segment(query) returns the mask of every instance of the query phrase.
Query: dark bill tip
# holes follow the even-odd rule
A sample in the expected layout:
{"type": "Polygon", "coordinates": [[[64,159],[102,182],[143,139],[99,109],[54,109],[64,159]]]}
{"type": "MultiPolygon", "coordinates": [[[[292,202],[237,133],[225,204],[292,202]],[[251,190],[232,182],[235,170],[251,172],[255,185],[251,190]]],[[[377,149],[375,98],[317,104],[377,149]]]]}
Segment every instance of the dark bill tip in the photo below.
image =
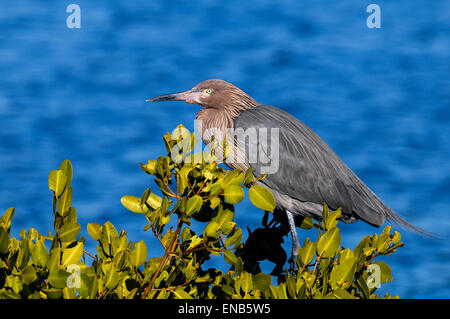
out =
{"type": "Polygon", "coordinates": [[[146,102],[150,102],[169,101],[186,101],[190,96],[192,92],[193,91],[189,90],[187,91],[181,92],[168,94],[162,95],[148,99],[147,98],[146,102]]]}
{"type": "Polygon", "coordinates": [[[176,100],[178,98],[177,94],[165,94],[167,95],[163,95],[151,98],[146,100],[146,102],[150,102],[167,101],[176,100]]]}

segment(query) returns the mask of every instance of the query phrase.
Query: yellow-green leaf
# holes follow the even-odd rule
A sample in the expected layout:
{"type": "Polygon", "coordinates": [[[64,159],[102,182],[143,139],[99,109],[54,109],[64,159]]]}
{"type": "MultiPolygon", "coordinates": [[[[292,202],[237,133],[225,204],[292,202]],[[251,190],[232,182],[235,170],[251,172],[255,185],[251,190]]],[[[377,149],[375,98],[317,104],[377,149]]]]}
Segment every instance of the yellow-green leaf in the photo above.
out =
{"type": "Polygon", "coordinates": [[[193,297],[188,293],[181,288],[179,288],[173,291],[176,299],[193,299],[193,297]]]}
{"type": "Polygon", "coordinates": [[[190,216],[197,212],[201,209],[203,200],[202,199],[199,195],[194,195],[188,199],[186,206],[186,210],[185,214],[188,216],[190,216]]]}
{"type": "Polygon", "coordinates": [[[242,170],[240,169],[236,169],[232,171],[227,173],[222,182],[222,187],[225,188],[229,185],[240,185],[244,179],[244,174],[242,170]]]}
{"type": "Polygon", "coordinates": [[[73,172],[72,166],[70,160],[65,159],[60,165],[58,169],[58,170],[62,170],[64,174],[67,178],[66,184],[69,185],[70,185],[72,180],[73,172]]]}
{"type": "Polygon", "coordinates": [[[141,240],[135,244],[134,250],[130,252],[130,260],[131,264],[135,267],[138,267],[144,264],[147,258],[147,247],[144,241],[141,240]]]}
{"type": "Polygon", "coordinates": [[[306,239],[303,246],[299,251],[299,255],[301,263],[305,266],[309,264],[312,260],[315,254],[316,250],[316,244],[315,242],[311,242],[309,238],[306,238],[306,239]]]}
{"type": "Polygon", "coordinates": [[[142,164],[141,162],[140,166],[143,171],[149,174],[154,175],[156,173],[156,169],[157,161],[155,160],[149,160],[147,164],[142,164]]]}
{"type": "Polygon", "coordinates": [[[346,288],[350,285],[353,280],[353,278],[356,268],[356,259],[353,252],[348,248],[341,253],[340,258],[339,264],[333,267],[330,276],[330,284],[333,289],[342,288],[346,288]]]}
{"type": "Polygon", "coordinates": [[[71,264],[76,264],[80,259],[83,253],[84,246],[83,242],[78,242],[77,244],[69,248],[67,248],[63,250],[61,262],[63,266],[67,266],[71,264]]]}
{"type": "Polygon", "coordinates": [[[331,212],[328,213],[325,224],[325,229],[327,230],[331,229],[336,226],[337,226],[338,220],[341,217],[342,213],[341,208],[340,208],[335,211],[331,212]]]}
{"type": "Polygon", "coordinates": [[[248,194],[251,202],[257,207],[265,211],[271,211],[275,210],[276,202],[271,192],[266,188],[260,185],[254,185],[249,189],[248,194]]]}
{"type": "Polygon", "coordinates": [[[56,268],[52,270],[51,270],[48,277],[48,281],[51,286],[55,288],[62,288],[66,287],[67,283],[67,279],[70,274],[63,269],[61,268],[56,268]]]}
{"type": "Polygon", "coordinates": [[[68,180],[67,176],[64,174],[62,170],[51,170],[49,174],[48,183],[49,189],[55,192],[55,193],[58,197],[61,196],[61,195],[65,188],[67,180],[68,180]]]}
{"type": "Polygon", "coordinates": [[[229,264],[233,266],[237,263],[237,258],[235,254],[230,250],[226,250],[223,252],[224,256],[224,260],[229,264]]]}
{"type": "Polygon", "coordinates": [[[147,204],[154,209],[161,207],[162,201],[163,201],[161,197],[154,193],[150,193],[149,196],[146,201],[147,204]]]}
{"type": "Polygon", "coordinates": [[[101,233],[102,231],[102,227],[100,224],[96,223],[88,223],[87,228],[87,230],[89,234],[93,239],[97,241],[100,240],[101,233]]]}
{"type": "Polygon", "coordinates": [[[33,265],[28,265],[21,271],[21,275],[20,273],[23,283],[24,283],[28,285],[35,281],[37,278],[36,271],[33,265]]]}
{"type": "Polygon", "coordinates": [[[245,271],[240,275],[240,286],[243,291],[247,294],[248,293],[253,289],[253,285],[252,274],[245,271]]]}
{"type": "Polygon", "coordinates": [[[59,239],[63,242],[67,242],[74,241],[77,237],[81,227],[79,223],[71,223],[67,224],[64,224],[59,230],[59,239]]]}
{"type": "Polygon", "coordinates": [[[58,199],[57,206],[58,211],[61,216],[65,216],[65,215],[69,210],[71,206],[72,198],[72,187],[69,187],[65,189],[61,197],[58,199]]]}
{"type": "Polygon", "coordinates": [[[126,195],[121,198],[121,202],[124,207],[130,211],[136,213],[142,214],[148,212],[148,208],[144,205],[141,205],[141,200],[139,197],[128,195],[126,195]]]}
{"type": "Polygon", "coordinates": [[[203,233],[206,237],[217,237],[219,228],[221,226],[215,221],[210,221],[206,226],[203,233]]]}
{"type": "Polygon", "coordinates": [[[229,247],[233,245],[234,247],[239,246],[242,240],[242,230],[239,228],[235,228],[232,233],[230,233],[225,239],[225,243],[224,241],[225,247],[229,247]]]}
{"type": "Polygon", "coordinates": [[[224,195],[225,201],[231,204],[235,204],[241,202],[244,198],[244,191],[239,185],[231,184],[224,188],[224,195]]]}
{"type": "Polygon", "coordinates": [[[0,227],[2,227],[7,231],[11,230],[10,229],[12,219],[14,215],[15,208],[10,208],[6,210],[4,214],[0,219],[0,227]]]}
{"type": "Polygon", "coordinates": [[[332,257],[336,254],[339,249],[341,240],[341,236],[338,228],[334,227],[325,233],[321,235],[317,242],[317,254],[322,257],[332,257]]]}

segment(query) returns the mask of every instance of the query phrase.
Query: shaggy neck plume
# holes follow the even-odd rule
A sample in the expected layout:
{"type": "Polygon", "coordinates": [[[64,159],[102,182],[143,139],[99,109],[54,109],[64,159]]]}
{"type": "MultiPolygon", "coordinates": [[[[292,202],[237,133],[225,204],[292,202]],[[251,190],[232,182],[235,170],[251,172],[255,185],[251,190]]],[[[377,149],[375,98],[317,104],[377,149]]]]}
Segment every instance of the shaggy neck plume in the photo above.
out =
{"type": "Polygon", "coordinates": [[[232,86],[226,94],[226,99],[222,100],[219,106],[208,106],[197,113],[196,119],[200,121],[198,129],[205,144],[209,144],[213,135],[220,139],[221,139],[225,136],[227,129],[230,129],[234,127],[234,121],[242,111],[256,107],[259,104],[252,98],[244,92],[236,87],[232,86]]]}

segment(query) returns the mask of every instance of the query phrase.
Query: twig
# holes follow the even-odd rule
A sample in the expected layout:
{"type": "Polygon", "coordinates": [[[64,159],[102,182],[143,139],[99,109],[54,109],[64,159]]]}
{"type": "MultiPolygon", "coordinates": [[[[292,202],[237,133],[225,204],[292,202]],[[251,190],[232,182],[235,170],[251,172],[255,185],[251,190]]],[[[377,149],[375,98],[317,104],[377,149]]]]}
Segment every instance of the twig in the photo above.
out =
{"type": "Polygon", "coordinates": [[[98,261],[98,258],[95,256],[94,256],[85,250],[82,251],[89,256],[97,261],[98,261]]]}
{"type": "MultiPolygon", "coordinates": [[[[171,251],[168,250],[170,249],[166,249],[163,258],[151,280],[142,297],[142,299],[145,299],[152,288],[155,282],[157,277],[165,265],[168,258],[170,262],[171,255],[171,251]]],[[[181,230],[182,224],[181,218],[179,215],[178,219],[178,223],[176,231],[173,238],[172,239],[171,243],[169,244],[169,248],[171,248],[174,246],[175,240],[177,240],[179,234],[181,230]]]]}

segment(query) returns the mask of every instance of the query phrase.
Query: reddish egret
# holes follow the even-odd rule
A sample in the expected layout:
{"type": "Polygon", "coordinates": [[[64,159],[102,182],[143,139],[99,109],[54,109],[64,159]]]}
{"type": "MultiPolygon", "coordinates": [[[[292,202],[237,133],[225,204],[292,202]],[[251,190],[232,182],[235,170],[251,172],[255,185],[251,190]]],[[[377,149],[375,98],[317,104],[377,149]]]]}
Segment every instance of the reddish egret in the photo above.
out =
{"type": "MultiPolygon", "coordinates": [[[[360,219],[374,226],[380,226],[388,219],[419,232],[425,232],[412,225],[400,217],[378,198],[330,148],[322,139],[300,120],[276,107],[260,104],[247,94],[232,84],[219,79],[205,80],[188,91],[158,96],[148,100],[152,102],[178,100],[204,107],[197,113],[197,120],[201,121],[200,133],[205,144],[209,144],[212,137],[208,130],[213,129],[223,132],[229,128],[246,130],[251,129],[278,129],[278,137],[276,146],[279,165],[277,170],[268,174],[261,182],[270,190],[276,199],[277,209],[286,213],[292,237],[292,253],[290,261],[294,268],[299,245],[294,216],[309,216],[317,219],[321,218],[324,201],[332,209],[342,208],[341,220],[345,223],[352,223],[360,219]]],[[[254,170],[256,176],[261,175],[265,164],[261,161],[251,162],[245,160],[235,163],[225,163],[232,168],[238,167],[245,170],[251,166],[254,170]]],[[[251,156],[248,152],[250,146],[247,138],[245,143],[235,143],[243,159],[247,159],[251,156]]],[[[270,146],[261,145],[266,155],[270,153],[270,146]]],[[[256,143],[262,144],[259,138],[256,143]]]]}

